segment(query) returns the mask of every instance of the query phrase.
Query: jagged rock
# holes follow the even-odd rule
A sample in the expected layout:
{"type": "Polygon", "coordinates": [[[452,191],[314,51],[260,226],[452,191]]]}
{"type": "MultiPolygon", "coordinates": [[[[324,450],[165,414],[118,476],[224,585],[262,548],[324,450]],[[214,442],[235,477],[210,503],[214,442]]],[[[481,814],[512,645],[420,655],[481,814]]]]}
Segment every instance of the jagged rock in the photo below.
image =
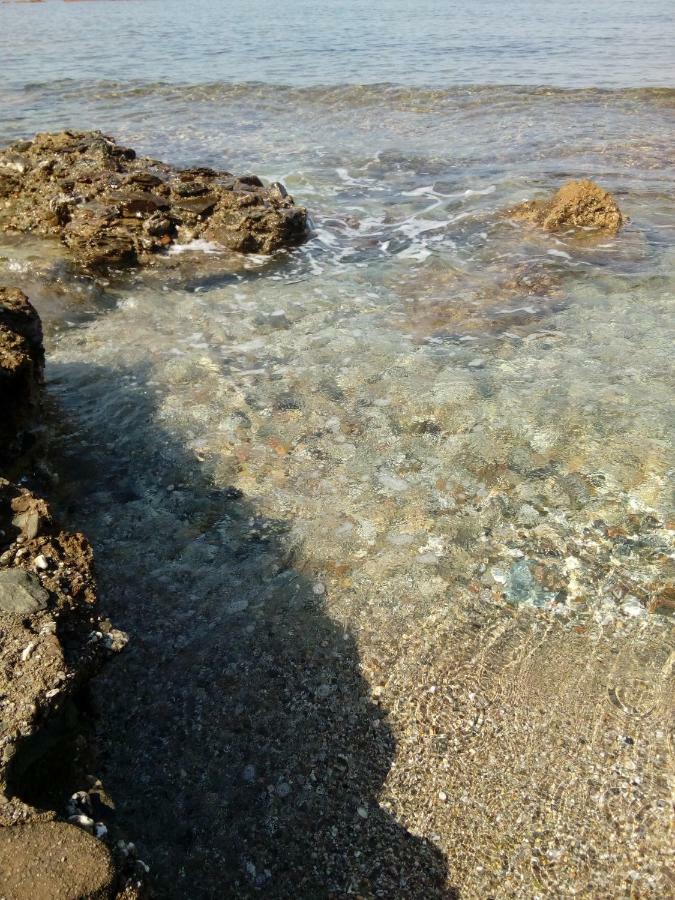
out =
{"type": "Polygon", "coordinates": [[[43,379],[44,354],[42,344],[42,330],[38,314],[24,294],[19,290],[0,287],[0,467],[4,466],[26,448],[29,438],[27,428],[35,415],[39,399],[39,389],[43,379]]]}
{"type": "Polygon", "coordinates": [[[588,180],[566,182],[549,200],[526,201],[508,212],[511,218],[533,222],[548,231],[555,232],[575,228],[592,228],[600,231],[614,233],[618,231],[624,220],[621,212],[613,197],[592,181],[588,180]]]}
{"type": "Polygon", "coordinates": [[[0,226],[7,230],[58,236],[70,250],[75,260],[87,268],[118,267],[147,263],[154,254],[177,242],[185,243],[197,238],[213,241],[232,251],[266,253],[302,242],[307,237],[307,215],[277,182],[266,188],[256,176],[247,175],[238,177],[206,168],[179,170],[151,159],[136,157],[134,150],[120,146],[99,132],[39,134],[31,141],[23,141],[0,152],[0,226]]]}

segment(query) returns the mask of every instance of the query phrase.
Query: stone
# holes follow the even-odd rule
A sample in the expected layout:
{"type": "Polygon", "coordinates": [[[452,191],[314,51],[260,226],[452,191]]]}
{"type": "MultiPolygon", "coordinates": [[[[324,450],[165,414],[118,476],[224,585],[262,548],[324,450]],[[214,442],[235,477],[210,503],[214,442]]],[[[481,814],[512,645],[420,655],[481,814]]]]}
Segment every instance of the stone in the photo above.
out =
{"type": "Polygon", "coordinates": [[[0,611],[21,617],[30,615],[46,608],[49,598],[49,593],[42,587],[38,577],[20,568],[14,568],[0,571],[0,611]]]}
{"type": "Polygon", "coordinates": [[[116,893],[116,873],[110,853],[105,845],[82,829],[62,822],[33,822],[8,828],[0,828],[0,896],[15,900],[77,900],[85,897],[91,900],[114,897],[116,893]]]}
{"type": "Polygon", "coordinates": [[[616,233],[624,222],[622,214],[614,198],[592,180],[567,181],[549,200],[527,201],[511,209],[508,214],[511,218],[533,222],[547,231],[556,232],[572,229],[593,229],[604,232],[616,233]]]}
{"type": "Polygon", "coordinates": [[[29,443],[29,433],[27,429],[39,404],[39,393],[43,378],[44,356],[41,324],[38,314],[25,295],[19,290],[0,287],[0,466],[12,464],[29,443]]]}
{"type": "Polygon", "coordinates": [[[67,246],[75,259],[85,270],[112,269],[148,264],[154,256],[176,243],[187,244],[197,239],[218,243],[225,249],[243,253],[268,253],[303,242],[308,235],[307,210],[297,206],[279,182],[266,187],[256,175],[238,176],[205,168],[181,170],[149,158],[138,158],[133,150],[117,145],[115,141],[99,132],[67,132],[37,135],[20,153],[21,162],[17,162],[17,144],[0,152],[0,196],[5,197],[4,229],[57,237],[67,246]]]}

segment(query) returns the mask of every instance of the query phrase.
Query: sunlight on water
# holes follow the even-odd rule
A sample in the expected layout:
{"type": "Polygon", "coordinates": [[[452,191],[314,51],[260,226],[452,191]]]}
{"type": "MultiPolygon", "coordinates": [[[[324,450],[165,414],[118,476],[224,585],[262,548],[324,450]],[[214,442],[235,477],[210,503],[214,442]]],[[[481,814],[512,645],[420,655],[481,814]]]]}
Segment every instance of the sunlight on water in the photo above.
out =
{"type": "MultiPolygon", "coordinates": [[[[200,78],[178,61],[175,83],[158,83],[153,53],[133,72],[88,72],[83,52],[83,80],[22,84],[16,66],[6,88],[8,139],[55,126],[102,127],[137,149],[179,164],[200,163],[281,179],[313,218],[309,243],[274,257],[229,257],[212,245],[183,245],[148,271],[96,284],[76,273],[57,247],[37,241],[2,238],[0,276],[30,292],[47,324],[49,393],[59,419],[62,504],[95,545],[104,598],[114,622],[135,636],[121,664],[102,677],[100,739],[122,819],[144,848],[169,896],[210,896],[223,882],[239,896],[288,896],[274,846],[292,867],[315,850],[335,861],[335,897],[367,889],[345,883],[343,834],[356,834],[364,861],[372,851],[360,827],[433,866],[440,855],[462,897],[620,896],[631,883],[640,897],[667,896],[667,842],[673,642],[672,363],[675,281],[672,133],[673,90],[634,87],[669,82],[658,53],[633,81],[610,65],[595,82],[621,85],[617,90],[446,86],[461,81],[495,81],[497,62],[423,89],[389,84],[320,87],[314,70],[300,65],[299,83],[269,61],[258,74],[287,86],[220,81],[227,74],[200,61],[200,78]],[[514,202],[543,195],[577,175],[592,177],[613,192],[630,222],[615,237],[546,234],[503,216],[514,202]],[[287,698],[314,697],[311,716],[287,698]],[[349,813],[329,806],[343,792],[349,813]],[[294,668],[279,675],[279,659],[289,657],[294,668]],[[272,715],[276,696],[286,717],[272,715]]],[[[546,83],[536,59],[527,77],[515,51],[503,80],[546,83]]],[[[422,83],[429,68],[404,61],[387,78],[422,83]]],[[[566,62],[552,54],[550,74],[555,84],[575,84],[566,62]]],[[[433,896],[410,866],[410,896],[433,896]]],[[[298,896],[318,896],[325,882],[304,882],[298,896]]],[[[55,48],[47,58],[47,74],[62,79],[55,48]]]]}

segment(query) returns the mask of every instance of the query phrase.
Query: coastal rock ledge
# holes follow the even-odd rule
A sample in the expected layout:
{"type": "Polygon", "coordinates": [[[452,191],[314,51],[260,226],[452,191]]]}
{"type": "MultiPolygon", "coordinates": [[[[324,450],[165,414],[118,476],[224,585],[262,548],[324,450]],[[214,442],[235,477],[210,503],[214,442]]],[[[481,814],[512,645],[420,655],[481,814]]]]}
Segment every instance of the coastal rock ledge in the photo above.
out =
{"type": "Polygon", "coordinates": [[[19,141],[0,152],[0,229],[57,237],[68,247],[76,261],[87,268],[124,267],[147,263],[156,254],[175,244],[202,239],[236,252],[265,254],[301,243],[307,236],[307,212],[296,204],[279,182],[265,187],[256,175],[238,176],[204,167],[181,170],[153,159],[138,157],[133,149],[124,147],[100,132],[80,132],[38,133],[33,140],[19,141]]]}
{"type": "MultiPolygon", "coordinates": [[[[88,808],[90,790],[74,794],[81,801],[70,809],[66,798],[74,785],[90,788],[85,771],[88,755],[87,742],[81,730],[80,704],[84,688],[104,662],[124,646],[127,638],[99,613],[91,547],[83,534],[62,530],[44,499],[3,477],[1,473],[17,476],[28,469],[27,439],[39,418],[44,354],[40,318],[21,291],[0,288],[0,897],[16,900],[77,900],[84,897],[131,900],[141,895],[138,876],[103,841],[95,839],[106,834],[105,824],[79,812],[88,808]]],[[[31,452],[36,446],[35,440],[28,442],[31,452]]]]}

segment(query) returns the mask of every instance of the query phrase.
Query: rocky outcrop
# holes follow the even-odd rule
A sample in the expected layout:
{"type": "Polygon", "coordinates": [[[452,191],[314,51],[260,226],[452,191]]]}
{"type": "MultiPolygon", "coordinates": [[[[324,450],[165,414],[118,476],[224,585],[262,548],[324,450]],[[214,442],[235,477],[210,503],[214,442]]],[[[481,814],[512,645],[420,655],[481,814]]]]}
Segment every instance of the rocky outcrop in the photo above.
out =
{"type": "MultiPolygon", "coordinates": [[[[75,771],[81,739],[78,729],[78,701],[85,685],[107,657],[124,647],[127,639],[98,612],[92,550],[84,535],[62,530],[44,499],[0,476],[0,895],[15,899],[24,898],[136,897],[137,887],[104,844],[85,832],[105,833],[104,825],[80,814],[80,805],[68,810],[65,796],[59,796],[60,773],[75,771]],[[58,821],[58,813],[71,816],[72,822],[58,821]]],[[[14,454],[19,454],[38,405],[44,358],[39,317],[22,292],[0,289],[0,427],[2,434],[2,469],[18,469],[14,454]]]]}
{"type": "Polygon", "coordinates": [[[511,209],[508,214],[511,218],[532,222],[550,232],[557,232],[572,229],[593,229],[607,233],[616,233],[624,222],[622,214],[613,196],[590,180],[568,181],[548,200],[527,201],[511,209]]]}
{"type": "Polygon", "coordinates": [[[0,468],[7,468],[12,461],[24,452],[31,441],[31,426],[35,421],[35,415],[39,399],[39,388],[42,382],[44,359],[41,324],[37,313],[25,295],[17,289],[0,288],[0,468]]]}
{"type": "Polygon", "coordinates": [[[303,242],[307,235],[307,212],[295,203],[280,183],[265,187],[256,175],[233,176],[229,173],[206,168],[180,170],[149,158],[138,158],[134,150],[123,147],[100,132],[68,132],[39,134],[31,141],[21,141],[0,152],[0,224],[4,229],[60,237],[77,262],[90,269],[146,264],[157,253],[177,242],[186,243],[198,238],[210,241],[230,250],[245,253],[268,253],[303,242]]]}

